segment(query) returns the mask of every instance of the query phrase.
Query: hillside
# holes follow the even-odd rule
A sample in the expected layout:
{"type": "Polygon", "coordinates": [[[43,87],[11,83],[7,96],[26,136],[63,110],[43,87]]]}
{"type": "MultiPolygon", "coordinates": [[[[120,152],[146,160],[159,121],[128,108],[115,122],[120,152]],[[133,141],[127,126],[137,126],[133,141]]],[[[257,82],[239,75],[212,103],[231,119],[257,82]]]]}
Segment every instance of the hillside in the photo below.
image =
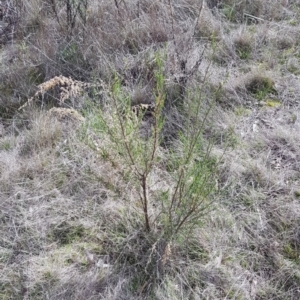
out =
{"type": "Polygon", "coordinates": [[[0,299],[49,299],[53,300],[134,299],[236,299],[275,300],[300,299],[300,1],[296,0],[101,0],[1,0],[0,8],[0,299]]]}

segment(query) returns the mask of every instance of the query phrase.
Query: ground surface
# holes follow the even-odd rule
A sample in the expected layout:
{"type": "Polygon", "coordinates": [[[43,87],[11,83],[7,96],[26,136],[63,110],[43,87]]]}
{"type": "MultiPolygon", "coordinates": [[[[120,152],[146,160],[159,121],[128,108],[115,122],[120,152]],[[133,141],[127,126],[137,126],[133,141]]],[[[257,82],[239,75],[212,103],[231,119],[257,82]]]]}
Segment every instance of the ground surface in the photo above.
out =
{"type": "Polygon", "coordinates": [[[204,3],[195,0],[157,1],[59,1],[27,0],[23,1],[1,1],[0,10],[0,93],[0,299],[300,299],[300,1],[208,1],[204,3]],[[197,218],[190,218],[177,232],[175,224],[195,203],[201,203],[197,218]],[[181,160],[193,141],[199,142],[188,160],[181,160]],[[145,217],[145,203],[148,203],[149,229],[145,217]],[[201,128],[199,138],[193,135],[193,128],[201,128]],[[142,181],[139,171],[147,177],[145,189],[142,181]],[[163,109],[145,110],[140,104],[163,109]],[[181,192],[175,193],[178,181],[181,192]]]}

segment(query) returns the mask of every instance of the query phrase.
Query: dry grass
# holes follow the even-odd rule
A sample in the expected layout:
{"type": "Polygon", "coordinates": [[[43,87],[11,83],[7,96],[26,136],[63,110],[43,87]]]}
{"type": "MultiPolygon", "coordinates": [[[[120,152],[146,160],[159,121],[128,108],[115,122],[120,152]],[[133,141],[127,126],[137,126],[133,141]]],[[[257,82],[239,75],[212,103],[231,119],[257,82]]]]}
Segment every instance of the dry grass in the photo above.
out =
{"type": "MultiPolygon", "coordinates": [[[[299,41],[299,1],[207,1],[154,1],[89,1],[86,15],[77,15],[73,25],[68,23],[65,1],[15,0],[7,1],[11,13],[18,18],[3,20],[16,30],[7,34],[0,30],[0,217],[0,299],[255,299],[300,299],[300,188],[299,41]],[[159,224],[149,233],[145,231],[137,185],[132,179],[130,168],[123,165],[121,154],[110,148],[110,139],[99,122],[99,109],[106,109],[105,121],[114,123],[115,115],[109,115],[112,104],[112,86],[117,75],[120,80],[123,95],[129,95],[131,104],[155,104],[154,90],[157,84],[155,61],[158,52],[163,58],[166,96],[162,145],[158,149],[158,163],[149,176],[150,216],[160,216],[164,196],[174,185],[173,166],[165,159],[169,149],[179,154],[184,145],[179,142],[180,131],[187,124],[185,106],[191,99],[192,92],[200,88],[199,97],[205,99],[202,109],[206,109],[209,101],[215,99],[216,103],[204,132],[204,140],[214,140],[213,154],[221,160],[215,179],[215,206],[195,226],[193,233],[183,231],[172,242],[161,239],[163,225],[159,224]],[[38,102],[44,96],[45,104],[42,110],[38,102]],[[57,11],[53,10],[51,3],[56,3],[57,11]]],[[[146,127],[151,137],[151,128],[146,127]]]]}
{"type": "Polygon", "coordinates": [[[33,97],[29,98],[27,102],[18,109],[23,110],[24,108],[33,104],[34,100],[41,96],[42,98],[42,107],[44,104],[43,100],[46,93],[57,88],[59,89],[57,97],[59,102],[53,105],[63,106],[66,100],[70,100],[75,107],[75,99],[83,93],[84,89],[88,89],[100,87],[103,87],[103,84],[95,84],[87,83],[70,79],[72,78],[67,78],[63,76],[57,76],[53,78],[38,85],[38,90],[33,97]]]}

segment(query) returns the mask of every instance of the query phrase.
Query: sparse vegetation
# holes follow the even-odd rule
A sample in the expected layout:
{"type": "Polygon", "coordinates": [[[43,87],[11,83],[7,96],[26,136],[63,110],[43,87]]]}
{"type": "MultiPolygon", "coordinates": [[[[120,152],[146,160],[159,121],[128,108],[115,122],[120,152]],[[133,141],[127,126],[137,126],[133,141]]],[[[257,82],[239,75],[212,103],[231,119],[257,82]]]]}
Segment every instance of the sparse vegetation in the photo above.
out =
{"type": "Polygon", "coordinates": [[[1,0],[0,5],[0,201],[0,299],[8,299],[293,299],[300,299],[300,191],[299,82],[299,5],[297,1],[232,1],[161,1],[139,0],[134,1],[58,0],[1,0]]]}
{"type": "Polygon", "coordinates": [[[241,35],[237,37],[234,41],[234,44],[237,55],[242,59],[249,59],[252,51],[253,43],[253,42],[250,37],[246,34],[242,35],[241,33],[241,35]]]}
{"type": "Polygon", "coordinates": [[[269,93],[274,92],[276,93],[276,90],[274,88],[274,83],[272,79],[266,76],[264,76],[260,74],[253,74],[248,80],[248,82],[246,82],[246,88],[248,92],[249,92],[259,100],[261,100],[265,98],[269,93]]]}

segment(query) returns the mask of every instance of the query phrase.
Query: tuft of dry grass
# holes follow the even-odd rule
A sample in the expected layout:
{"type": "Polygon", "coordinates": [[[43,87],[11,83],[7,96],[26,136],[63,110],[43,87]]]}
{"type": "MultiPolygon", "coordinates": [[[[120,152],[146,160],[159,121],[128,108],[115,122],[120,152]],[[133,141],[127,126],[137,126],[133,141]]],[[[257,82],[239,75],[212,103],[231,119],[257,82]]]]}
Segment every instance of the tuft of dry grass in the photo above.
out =
{"type": "MultiPolygon", "coordinates": [[[[62,106],[66,100],[71,100],[73,103],[75,98],[82,93],[84,89],[90,88],[103,87],[103,84],[95,84],[87,83],[75,80],[72,80],[72,78],[67,78],[60,75],[38,85],[38,91],[24,104],[18,109],[21,110],[33,103],[35,98],[42,96],[43,99],[46,92],[53,90],[57,87],[59,87],[58,98],[58,106],[62,106]]],[[[44,104],[42,100],[42,106],[44,104]]]]}

